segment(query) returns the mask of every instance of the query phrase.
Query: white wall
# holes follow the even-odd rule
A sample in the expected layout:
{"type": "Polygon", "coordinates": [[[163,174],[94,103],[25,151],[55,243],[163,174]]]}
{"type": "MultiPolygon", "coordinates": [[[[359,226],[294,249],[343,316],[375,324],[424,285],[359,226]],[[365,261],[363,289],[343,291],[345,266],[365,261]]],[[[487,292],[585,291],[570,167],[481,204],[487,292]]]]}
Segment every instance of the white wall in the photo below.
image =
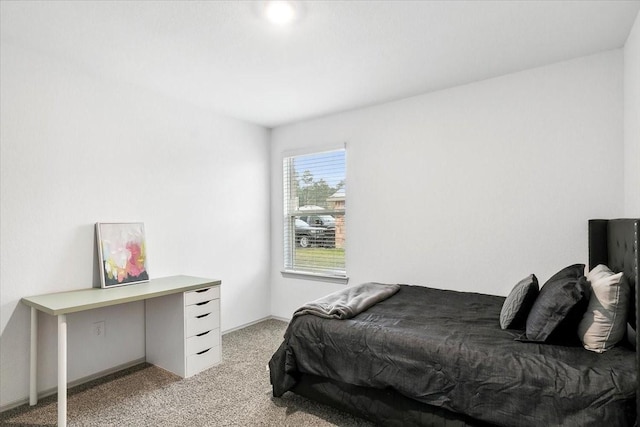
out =
{"type": "Polygon", "coordinates": [[[341,285],[285,278],[279,274],[283,261],[282,236],[282,151],[347,142],[347,270],[351,284],[372,281],[405,283],[505,295],[518,280],[533,272],[543,281],[560,268],[575,262],[587,262],[587,220],[594,217],[620,217],[623,206],[623,61],[621,50],[616,50],[373,107],[274,129],[272,136],[272,273],[271,308],[274,315],[287,318],[302,303],[341,288],[341,285]]]}
{"type": "MultiPolygon", "coordinates": [[[[1,239],[0,407],[28,397],[29,309],[18,301],[24,296],[98,286],[94,230],[95,221],[144,221],[147,233],[150,276],[155,277],[184,274],[222,279],[222,330],[230,329],[269,315],[269,131],[264,128],[204,111],[116,81],[106,81],[84,73],[77,67],[3,41],[1,48],[1,239]]],[[[143,304],[136,303],[69,316],[69,377],[71,381],[144,357],[143,304]],[[97,342],[89,333],[93,321],[106,320],[106,340],[97,342]]],[[[42,314],[40,318],[40,391],[56,386],[55,318],[42,314]]]]}
{"type": "Polygon", "coordinates": [[[625,217],[640,217],[640,13],[636,18],[634,25],[624,47],[624,141],[625,159],[624,163],[625,175],[625,217]]]}

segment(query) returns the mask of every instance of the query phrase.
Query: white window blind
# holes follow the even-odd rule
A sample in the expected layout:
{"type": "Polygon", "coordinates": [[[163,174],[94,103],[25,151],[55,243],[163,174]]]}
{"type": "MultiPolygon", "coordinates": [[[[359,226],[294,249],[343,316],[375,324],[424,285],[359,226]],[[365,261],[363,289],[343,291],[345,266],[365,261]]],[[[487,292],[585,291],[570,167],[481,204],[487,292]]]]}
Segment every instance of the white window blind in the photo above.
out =
{"type": "Polygon", "coordinates": [[[341,277],[346,276],[345,254],[346,232],[345,210],[346,198],[346,150],[336,150],[296,156],[285,157],[283,161],[284,203],[284,248],[285,272],[307,273],[341,277]]]}

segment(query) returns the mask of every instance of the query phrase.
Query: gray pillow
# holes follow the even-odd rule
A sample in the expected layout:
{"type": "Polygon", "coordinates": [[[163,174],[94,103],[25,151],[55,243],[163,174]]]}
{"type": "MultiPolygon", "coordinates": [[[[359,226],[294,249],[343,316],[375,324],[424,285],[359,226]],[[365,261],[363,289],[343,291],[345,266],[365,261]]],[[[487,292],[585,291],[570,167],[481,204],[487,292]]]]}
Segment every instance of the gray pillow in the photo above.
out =
{"type": "Polygon", "coordinates": [[[502,329],[524,329],[525,323],[530,310],[534,303],[539,291],[538,281],[535,275],[531,274],[516,284],[505,300],[500,313],[500,325],[502,329]]]}
{"type": "Polygon", "coordinates": [[[542,286],[526,321],[526,339],[529,341],[555,343],[560,343],[566,345],[581,344],[577,332],[577,327],[583,316],[588,304],[589,283],[584,276],[584,264],[575,264],[562,269],[554,275],[542,286]]]}
{"type": "Polygon", "coordinates": [[[614,274],[606,265],[598,265],[585,277],[590,281],[592,290],[587,309],[578,327],[578,333],[585,349],[600,353],[606,351],[614,346],[626,336],[627,310],[629,305],[630,291],[629,285],[622,273],[614,274]]]}

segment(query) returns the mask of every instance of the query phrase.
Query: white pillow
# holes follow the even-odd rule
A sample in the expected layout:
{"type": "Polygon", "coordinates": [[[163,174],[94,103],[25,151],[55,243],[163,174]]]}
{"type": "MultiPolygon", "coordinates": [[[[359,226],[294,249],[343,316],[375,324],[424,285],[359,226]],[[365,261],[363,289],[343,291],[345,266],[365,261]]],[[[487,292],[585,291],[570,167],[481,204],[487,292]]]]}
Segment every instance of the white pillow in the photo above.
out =
{"type": "Polygon", "coordinates": [[[600,353],[606,351],[622,340],[626,334],[627,312],[630,292],[628,283],[622,273],[615,274],[606,266],[601,264],[597,266],[586,275],[587,279],[591,284],[591,294],[588,307],[578,327],[578,333],[586,349],[600,353]]]}

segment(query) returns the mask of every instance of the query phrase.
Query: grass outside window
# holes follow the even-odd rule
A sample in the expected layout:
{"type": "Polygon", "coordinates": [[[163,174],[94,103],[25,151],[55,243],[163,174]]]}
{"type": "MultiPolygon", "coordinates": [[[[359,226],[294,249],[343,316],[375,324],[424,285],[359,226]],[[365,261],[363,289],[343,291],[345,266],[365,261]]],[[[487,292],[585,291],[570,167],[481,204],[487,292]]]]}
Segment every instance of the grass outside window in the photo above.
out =
{"type": "Polygon", "coordinates": [[[296,248],[295,253],[295,265],[303,269],[312,269],[345,270],[345,252],[343,248],[296,248]]]}

